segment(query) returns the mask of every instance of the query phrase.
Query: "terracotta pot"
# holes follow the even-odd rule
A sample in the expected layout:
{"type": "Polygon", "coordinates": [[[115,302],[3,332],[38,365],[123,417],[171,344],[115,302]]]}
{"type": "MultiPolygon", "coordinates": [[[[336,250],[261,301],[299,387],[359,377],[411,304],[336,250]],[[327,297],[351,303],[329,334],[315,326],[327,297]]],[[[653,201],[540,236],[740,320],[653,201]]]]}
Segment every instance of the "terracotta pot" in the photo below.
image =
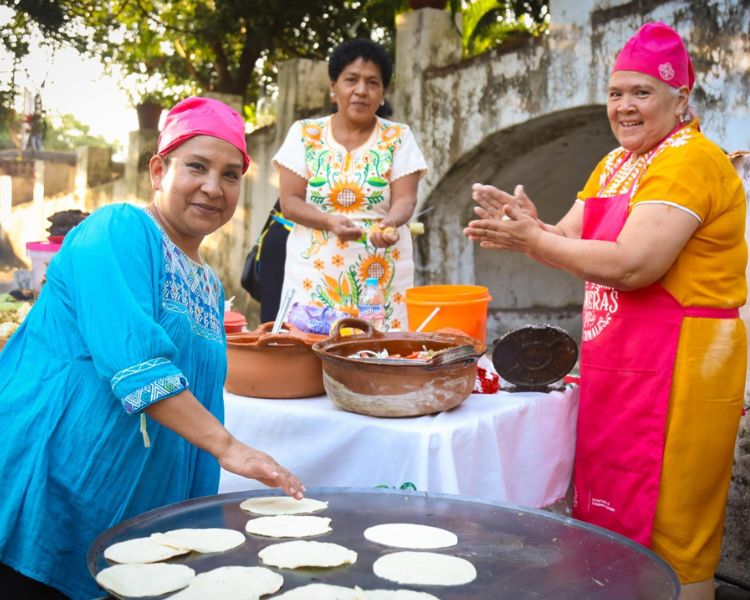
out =
{"type": "Polygon", "coordinates": [[[158,129],[161,114],[163,107],[159,104],[152,102],[145,102],[135,107],[137,114],[139,126],[140,130],[149,129],[158,129]]]}
{"type": "Polygon", "coordinates": [[[311,349],[311,345],[326,336],[307,334],[288,324],[283,324],[287,332],[275,334],[269,332],[274,323],[265,323],[253,332],[227,335],[227,353],[228,369],[225,387],[229,392],[245,396],[283,399],[316,396],[324,393],[321,361],[311,349]]]}
{"type": "Polygon", "coordinates": [[[342,409],[362,414],[383,417],[404,417],[436,413],[459,406],[472,393],[476,375],[477,361],[487,348],[478,340],[454,334],[437,332],[429,333],[398,332],[383,334],[374,329],[366,322],[352,318],[341,320],[335,325],[330,338],[313,345],[313,349],[323,361],[323,379],[326,391],[333,402],[342,409]],[[403,360],[397,362],[388,359],[354,358],[350,356],[362,350],[381,351],[385,348],[390,355],[399,354],[403,356],[424,349],[437,351],[466,346],[473,346],[473,353],[457,362],[437,364],[403,360]],[[339,335],[342,327],[361,329],[365,334],[346,337],[339,335]]]}

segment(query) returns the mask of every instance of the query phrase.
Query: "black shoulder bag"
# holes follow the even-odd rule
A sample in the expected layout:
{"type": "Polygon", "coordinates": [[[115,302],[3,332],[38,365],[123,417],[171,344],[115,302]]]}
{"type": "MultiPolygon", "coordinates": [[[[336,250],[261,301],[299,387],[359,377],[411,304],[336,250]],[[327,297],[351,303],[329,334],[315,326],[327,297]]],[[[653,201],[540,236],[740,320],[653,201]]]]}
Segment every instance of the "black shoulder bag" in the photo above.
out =
{"type": "Polygon", "coordinates": [[[241,285],[256,301],[260,301],[261,280],[260,273],[260,264],[261,252],[263,241],[272,223],[274,222],[273,217],[280,209],[280,202],[277,200],[270,212],[257,241],[246,256],[240,280],[241,285]]]}

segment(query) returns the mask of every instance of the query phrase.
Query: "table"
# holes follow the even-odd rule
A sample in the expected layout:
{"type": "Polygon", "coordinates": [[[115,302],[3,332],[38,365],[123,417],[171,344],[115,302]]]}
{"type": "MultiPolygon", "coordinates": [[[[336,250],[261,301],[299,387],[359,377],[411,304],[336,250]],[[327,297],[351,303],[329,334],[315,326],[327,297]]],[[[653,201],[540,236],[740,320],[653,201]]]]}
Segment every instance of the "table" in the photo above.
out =
{"type": "MultiPolygon", "coordinates": [[[[578,397],[577,386],[567,386],[563,391],[511,393],[501,392],[491,395],[473,394],[456,409],[434,415],[411,418],[377,418],[347,412],[337,408],[326,396],[289,400],[261,399],[238,396],[225,391],[225,423],[228,430],[240,440],[269,454],[296,474],[307,487],[349,487],[366,488],[381,485],[396,487],[410,481],[421,491],[481,498],[535,508],[549,505],[564,496],[569,486],[573,464],[578,397]]],[[[219,491],[226,492],[264,488],[258,481],[246,479],[222,470],[219,491]]]]}

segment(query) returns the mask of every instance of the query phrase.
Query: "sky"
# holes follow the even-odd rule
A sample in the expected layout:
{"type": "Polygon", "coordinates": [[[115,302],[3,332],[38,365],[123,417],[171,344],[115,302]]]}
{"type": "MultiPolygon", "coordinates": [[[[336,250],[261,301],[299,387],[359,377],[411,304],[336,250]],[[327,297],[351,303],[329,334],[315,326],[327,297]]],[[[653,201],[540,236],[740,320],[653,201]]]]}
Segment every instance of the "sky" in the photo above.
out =
{"type": "MultiPolygon", "coordinates": [[[[102,66],[95,60],[82,56],[70,47],[54,50],[42,45],[33,43],[31,53],[23,60],[17,76],[17,83],[30,91],[32,100],[35,93],[41,92],[44,111],[51,116],[57,113],[74,115],[78,120],[90,126],[91,133],[101,135],[107,140],[118,141],[124,149],[127,145],[129,132],[138,128],[135,109],[130,106],[125,92],[118,88],[116,79],[104,74],[102,66]]],[[[8,77],[12,63],[9,56],[0,52],[0,77],[8,77]]],[[[8,18],[10,11],[7,7],[0,7],[0,22],[8,18]]],[[[24,110],[20,99],[17,109],[24,110]]]]}

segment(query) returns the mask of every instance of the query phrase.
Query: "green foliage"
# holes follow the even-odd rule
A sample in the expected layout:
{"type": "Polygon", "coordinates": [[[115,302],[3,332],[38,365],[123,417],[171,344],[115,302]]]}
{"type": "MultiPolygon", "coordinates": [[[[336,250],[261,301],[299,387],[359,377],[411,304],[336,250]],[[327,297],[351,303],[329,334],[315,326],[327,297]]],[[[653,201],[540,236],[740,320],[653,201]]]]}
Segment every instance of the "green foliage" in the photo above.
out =
{"type": "Polygon", "coordinates": [[[121,149],[119,143],[107,141],[103,136],[91,134],[89,126],[81,122],[71,114],[63,114],[57,119],[47,120],[47,125],[45,130],[44,145],[44,150],[73,150],[80,146],[111,147],[115,152],[121,149]]]}
{"type": "Polygon", "coordinates": [[[462,12],[462,43],[465,56],[476,56],[520,36],[539,36],[547,30],[549,21],[549,2],[514,0],[476,0],[467,3],[462,12]]]}
{"type": "MultiPolygon", "coordinates": [[[[210,91],[242,95],[246,105],[252,105],[275,87],[277,63],[292,58],[326,59],[337,43],[353,37],[371,37],[393,50],[396,15],[408,9],[406,0],[325,0],[319,3],[303,0],[108,0],[0,0],[0,5],[14,10],[10,22],[0,25],[0,44],[18,59],[29,52],[30,33],[36,26],[49,45],[69,43],[81,51],[98,58],[109,68],[118,67],[126,76],[123,86],[134,105],[145,100],[154,100],[168,108],[184,96],[210,91]]],[[[496,46],[512,32],[521,29],[538,35],[546,26],[548,2],[537,0],[449,0],[451,14],[463,13],[465,54],[469,56],[496,46]]],[[[0,90],[12,90],[12,83],[0,90]]]]}

